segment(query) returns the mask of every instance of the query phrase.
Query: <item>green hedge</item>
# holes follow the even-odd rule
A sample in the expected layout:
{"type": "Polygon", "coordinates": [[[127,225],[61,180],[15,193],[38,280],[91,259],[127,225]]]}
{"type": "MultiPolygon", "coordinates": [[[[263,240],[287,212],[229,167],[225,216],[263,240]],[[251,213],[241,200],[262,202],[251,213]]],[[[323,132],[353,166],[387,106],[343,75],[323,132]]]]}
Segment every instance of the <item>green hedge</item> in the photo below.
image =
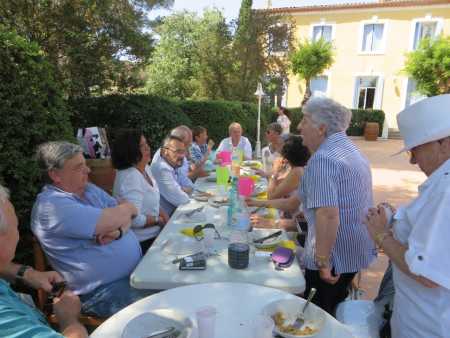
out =
{"type": "Polygon", "coordinates": [[[170,129],[181,124],[192,125],[191,121],[187,115],[183,113],[178,104],[171,100],[149,95],[110,95],[106,96],[87,98],[72,100],[69,103],[73,112],[72,124],[74,128],[95,126],[104,127],[111,133],[120,128],[140,128],[148,140],[153,150],[158,148],[170,129]]]}
{"type": "MultiPolygon", "coordinates": [[[[218,144],[223,138],[228,136],[228,127],[231,122],[239,122],[242,126],[244,130],[244,134],[254,145],[256,140],[257,128],[257,104],[233,101],[180,101],[179,106],[189,117],[194,125],[202,125],[208,129],[208,135],[218,144]]],[[[271,114],[270,110],[262,108],[261,115],[261,141],[264,142],[264,132],[271,114]]]]}
{"type": "Polygon", "coordinates": [[[27,228],[29,223],[29,214],[40,186],[40,173],[36,162],[33,157],[37,145],[45,141],[66,139],[72,141],[72,129],[69,119],[70,115],[53,75],[53,67],[48,63],[38,45],[29,41],[13,32],[5,30],[0,24],[0,72],[1,76],[0,91],[0,179],[11,191],[11,199],[16,209],[21,225],[27,228]]]}
{"type": "MultiPolygon", "coordinates": [[[[148,95],[110,95],[108,96],[77,99],[69,101],[72,111],[72,123],[74,128],[94,126],[104,127],[111,132],[118,128],[142,128],[151,145],[156,148],[167,133],[174,127],[181,124],[185,124],[189,126],[201,125],[207,128],[210,137],[218,143],[223,138],[228,136],[228,125],[235,120],[242,124],[245,133],[253,144],[256,139],[257,111],[257,104],[227,101],[176,101],[148,95]]],[[[264,138],[264,131],[271,112],[267,109],[263,109],[261,115],[261,137],[264,138]]]]}
{"type": "MultiPolygon", "coordinates": [[[[381,110],[366,109],[351,109],[352,113],[352,117],[349,128],[347,130],[347,134],[351,136],[360,136],[364,134],[364,126],[366,122],[378,122],[380,127],[379,136],[381,136],[382,130],[383,125],[385,117],[385,113],[381,110]]],[[[301,108],[288,108],[291,114],[291,130],[293,133],[296,129],[303,116],[301,108]]],[[[276,110],[272,110],[273,114],[271,120],[275,121],[277,116],[276,114],[276,110]]]]}

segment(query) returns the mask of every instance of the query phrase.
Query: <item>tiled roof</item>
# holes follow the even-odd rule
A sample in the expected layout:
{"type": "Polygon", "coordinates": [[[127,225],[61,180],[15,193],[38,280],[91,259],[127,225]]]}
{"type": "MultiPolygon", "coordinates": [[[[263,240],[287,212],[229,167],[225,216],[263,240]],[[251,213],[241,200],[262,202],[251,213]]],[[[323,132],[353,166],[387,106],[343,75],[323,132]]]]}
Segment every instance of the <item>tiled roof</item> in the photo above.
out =
{"type": "Polygon", "coordinates": [[[362,9],[385,8],[408,7],[420,6],[439,5],[445,4],[450,5],[450,0],[386,0],[378,2],[346,3],[338,4],[320,5],[316,5],[297,7],[269,8],[271,9],[258,9],[258,11],[265,11],[273,13],[297,13],[301,12],[324,11],[336,10],[355,9],[362,9]]]}

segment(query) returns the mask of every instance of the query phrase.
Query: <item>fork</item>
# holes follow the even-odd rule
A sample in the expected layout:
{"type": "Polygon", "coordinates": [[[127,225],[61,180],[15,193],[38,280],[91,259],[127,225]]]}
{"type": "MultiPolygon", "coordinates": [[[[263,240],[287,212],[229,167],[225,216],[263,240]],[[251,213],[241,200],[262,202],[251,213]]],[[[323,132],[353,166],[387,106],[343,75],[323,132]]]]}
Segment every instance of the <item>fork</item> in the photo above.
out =
{"type": "Polygon", "coordinates": [[[310,302],[314,296],[317,290],[315,288],[311,288],[309,295],[305,304],[303,307],[301,312],[299,313],[298,313],[297,317],[292,325],[295,329],[299,329],[304,325],[305,319],[305,311],[307,308],[310,302]]]}
{"type": "Polygon", "coordinates": [[[204,206],[201,206],[197,208],[192,210],[185,213],[186,216],[191,217],[194,213],[199,212],[203,210],[204,206]]]}

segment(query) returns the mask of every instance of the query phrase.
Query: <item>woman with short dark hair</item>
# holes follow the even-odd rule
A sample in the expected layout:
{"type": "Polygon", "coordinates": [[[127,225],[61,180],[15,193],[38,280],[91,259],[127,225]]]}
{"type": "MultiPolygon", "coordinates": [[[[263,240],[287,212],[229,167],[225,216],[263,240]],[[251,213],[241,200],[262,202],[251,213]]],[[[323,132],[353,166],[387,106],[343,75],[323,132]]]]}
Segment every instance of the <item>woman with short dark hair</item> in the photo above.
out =
{"type": "Polygon", "coordinates": [[[149,163],[151,159],[151,149],[142,133],[135,130],[124,130],[115,139],[112,149],[112,161],[113,165],[117,170],[113,190],[114,197],[126,200],[133,204],[138,209],[138,216],[134,218],[131,227],[140,242],[143,253],[145,253],[159,233],[161,228],[168,220],[168,216],[160,207],[160,196],[157,184],[151,173],[149,163]]]}

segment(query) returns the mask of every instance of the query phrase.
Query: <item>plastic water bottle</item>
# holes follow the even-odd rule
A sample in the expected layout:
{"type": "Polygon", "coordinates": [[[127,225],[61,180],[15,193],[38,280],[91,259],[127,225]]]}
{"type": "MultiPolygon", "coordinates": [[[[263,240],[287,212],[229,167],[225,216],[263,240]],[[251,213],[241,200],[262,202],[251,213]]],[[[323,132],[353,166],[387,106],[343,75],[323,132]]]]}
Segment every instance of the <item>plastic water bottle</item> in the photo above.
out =
{"type": "Polygon", "coordinates": [[[238,201],[236,211],[235,210],[236,217],[232,219],[232,231],[230,235],[230,243],[237,242],[248,243],[248,233],[250,229],[250,214],[246,206],[245,201],[242,197],[239,197],[237,201],[238,201]]]}
{"type": "Polygon", "coordinates": [[[237,201],[238,194],[237,189],[237,178],[232,176],[231,180],[231,184],[228,195],[228,199],[227,220],[227,224],[230,228],[231,227],[236,223],[237,201]]]}

